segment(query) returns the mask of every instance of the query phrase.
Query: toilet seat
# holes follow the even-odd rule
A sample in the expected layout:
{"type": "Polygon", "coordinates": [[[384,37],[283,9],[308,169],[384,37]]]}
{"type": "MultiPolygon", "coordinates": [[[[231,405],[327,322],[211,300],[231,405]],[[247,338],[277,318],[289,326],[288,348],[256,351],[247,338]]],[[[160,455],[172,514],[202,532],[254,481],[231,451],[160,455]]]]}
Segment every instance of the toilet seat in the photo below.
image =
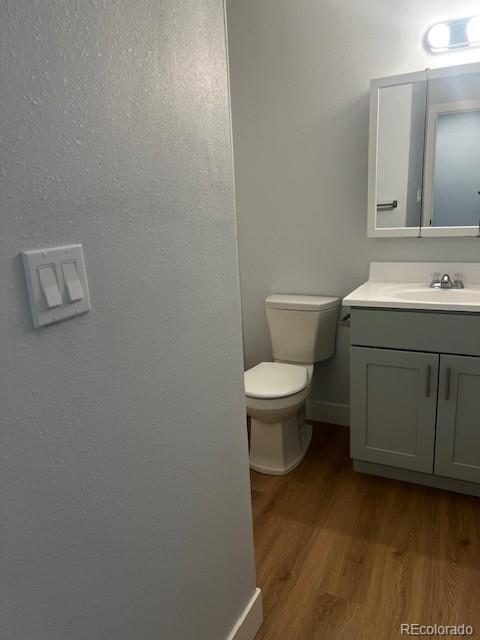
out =
{"type": "Polygon", "coordinates": [[[266,399],[282,398],[294,395],[306,388],[308,381],[308,371],[305,366],[274,362],[263,362],[245,372],[244,376],[246,396],[251,398],[266,399]]]}

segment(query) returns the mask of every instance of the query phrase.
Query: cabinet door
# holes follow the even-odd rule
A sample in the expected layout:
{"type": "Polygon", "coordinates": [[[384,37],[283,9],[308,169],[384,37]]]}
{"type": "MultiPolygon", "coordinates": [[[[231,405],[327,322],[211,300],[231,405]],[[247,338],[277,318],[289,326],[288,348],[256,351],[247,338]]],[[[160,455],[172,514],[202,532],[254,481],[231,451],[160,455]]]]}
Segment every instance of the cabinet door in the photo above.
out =
{"type": "Polygon", "coordinates": [[[369,348],[351,347],[351,456],[356,459],[429,473],[433,471],[439,356],[435,354],[369,348]]]}
{"type": "Polygon", "coordinates": [[[435,465],[435,474],[475,482],[480,482],[480,357],[475,357],[440,355],[440,383],[438,407],[435,465]]]}

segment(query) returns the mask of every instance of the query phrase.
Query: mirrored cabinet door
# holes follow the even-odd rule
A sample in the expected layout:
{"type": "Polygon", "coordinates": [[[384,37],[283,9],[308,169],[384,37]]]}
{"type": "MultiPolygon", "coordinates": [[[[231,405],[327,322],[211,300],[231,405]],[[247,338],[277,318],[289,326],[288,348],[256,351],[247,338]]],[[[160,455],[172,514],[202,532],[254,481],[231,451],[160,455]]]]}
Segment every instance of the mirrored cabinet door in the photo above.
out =
{"type": "Polygon", "coordinates": [[[473,227],[478,230],[480,222],[480,73],[429,79],[428,96],[427,129],[424,170],[425,174],[424,187],[424,202],[422,224],[427,234],[432,233],[440,235],[441,229],[456,228],[460,233],[473,227]]]}
{"type": "Polygon", "coordinates": [[[480,236],[480,63],[424,71],[371,81],[370,110],[368,231],[369,237],[394,236],[426,237],[431,236],[480,236]]]}
{"type": "Polygon", "coordinates": [[[379,88],[378,93],[378,138],[376,168],[377,175],[376,198],[376,227],[381,229],[404,228],[419,228],[421,216],[422,174],[427,86],[426,80],[379,88]]]}

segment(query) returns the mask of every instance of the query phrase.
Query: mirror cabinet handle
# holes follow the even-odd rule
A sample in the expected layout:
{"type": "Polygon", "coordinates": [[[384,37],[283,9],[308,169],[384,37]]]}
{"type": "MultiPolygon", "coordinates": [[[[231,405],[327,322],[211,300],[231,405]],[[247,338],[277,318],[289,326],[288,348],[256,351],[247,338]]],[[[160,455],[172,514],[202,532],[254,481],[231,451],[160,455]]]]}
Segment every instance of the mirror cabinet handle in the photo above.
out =
{"type": "Polygon", "coordinates": [[[394,201],[390,202],[377,203],[377,211],[391,210],[397,208],[398,206],[398,200],[392,200],[394,201]]]}

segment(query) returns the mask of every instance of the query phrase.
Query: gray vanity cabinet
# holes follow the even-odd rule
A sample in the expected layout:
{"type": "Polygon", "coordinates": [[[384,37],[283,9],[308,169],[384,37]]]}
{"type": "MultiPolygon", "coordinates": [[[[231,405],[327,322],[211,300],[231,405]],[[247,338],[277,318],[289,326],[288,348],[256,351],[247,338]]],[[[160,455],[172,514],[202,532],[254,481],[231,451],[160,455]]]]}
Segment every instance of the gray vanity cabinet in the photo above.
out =
{"type": "Polygon", "coordinates": [[[438,397],[438,413],[436,435],[435,473],[442,476],[480,483],[480,357],[440,355],[440,385],[438,397]]]}
{"type": "Polygon", "coordinates": [[[352,313],[351,338],[351,454],[356,470],[480,496],[480,315],[471,314],[437,313],[385,309],[353,308],[352,313]]]}
{"type": "Polygon", "coordinates": [[[358,347],[351,347],[352,405],[351,456],[356,459],[428,473],[433,473],[439,355],[428,353],[358,347]]]}

